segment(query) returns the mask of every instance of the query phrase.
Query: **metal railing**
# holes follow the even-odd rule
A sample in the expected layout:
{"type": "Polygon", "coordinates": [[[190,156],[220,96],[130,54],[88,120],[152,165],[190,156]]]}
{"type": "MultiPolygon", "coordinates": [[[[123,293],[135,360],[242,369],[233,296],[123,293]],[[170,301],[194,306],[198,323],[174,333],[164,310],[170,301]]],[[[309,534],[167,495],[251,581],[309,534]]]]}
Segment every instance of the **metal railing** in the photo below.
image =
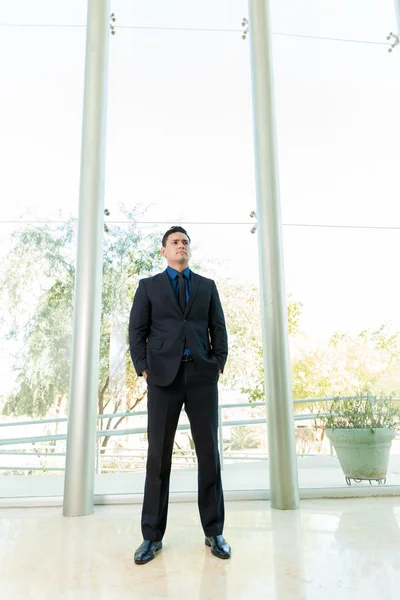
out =
{"type": "MultiPolygon", "coordinates": [[[[138,458],[140,463],[144,468],[146,448],[131,448],[125,445],[121,451],[111,453],[101,448],[101,439],[142,434],[147,434],[147,425],[142,427],[118,429],[97,429],[96,434],[96,473],[127,472],[129,467],[123,465],[132,465],[132,459],[138,458]],[[107,461],[117,462],[120,468],[107,466],[107,461]]],[[[19,456],[51,459],[56,458],[65,458],[65,451],[55,451],[57,442],[67,441],[67,433],[52,434],[23,437],[0,438],[0,456],[15,457],[19,456]],[[18,451],[13,447],[28,444],[39,445],[36,449],[18,451]],[[42,448],[44,443],[52,443],[51,447],[42,448]]],[[[226,459],[234,461],[263,460],[267,458],[266,451],[254,449],[250,451],[245,449],[235,450],[228,450],[224,447],[225,442],[222,431],[224,427],[245,427],[251,425],[266,425],[266,415],[256,418],[229,420],[223,420],[223,410],[230,409],[265,407],[265,401],[251,403],[247,402],[220,404],[218,408],[219,440],[220,459],[222,469],[226,459]]],[[[335,398],[328,397],[324,398],[295,400],[292,404],[313,406],[324,404],[325,412],[295,413],[294,422],[314,421],[319,417],[324,416],[328,410],[328,404],[335,398]]],[[[50,466],[43,464],[39,466],[29,465],[13,465],[0,465],[0,472],[32,472],[36,471],[60,472],[64,471],[64,466],[50,466]]],[[[0,429],[7,427],[29,426],[66,423],[68,419],[64,417],[49,419],[0,423],[0,429]]],[[[196,461],[195,451],[191,449],[174,448],[174,460],[177,465],[194,465],[196,461]]],[[[102,414],[97,416],[98,423],[101,427],[103,419],[127,417],[126,418],[147,416],[147,411],[125,411],[127,412],[102,414]]],[[[190,423],[178,424],[178,431],[190,431],[190,423]]],[[[332,446],[329,442],[329,453],[333,454],[332,446]]],[[[393,398],[393,402],[400,402],[400,398],[393,398]]],[[[341,399],[350,399],[353,397],[344,397],[341,399]]]]}

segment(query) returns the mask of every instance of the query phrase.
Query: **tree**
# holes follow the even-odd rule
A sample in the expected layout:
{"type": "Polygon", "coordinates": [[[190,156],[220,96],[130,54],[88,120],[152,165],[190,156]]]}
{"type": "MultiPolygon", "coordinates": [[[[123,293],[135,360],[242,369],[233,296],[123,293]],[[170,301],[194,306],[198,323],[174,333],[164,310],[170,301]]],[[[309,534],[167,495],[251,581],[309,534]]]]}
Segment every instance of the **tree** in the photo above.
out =
{"type": "MultiPolygon", "coordinates": [[[[75,252],[76,220],[71,218],[60,226],[43,225],[38,227],[30,226],[12,235],[12,247],[4,260],[0,281],[0,295],[6,310],[0,323],[14,352],[15,387],[13,391],[6,399],[2,414],[42,417],[68,400],[71,361],[72,321],[75,277],[75,252]]],[[[127,224],[122,226],[108,226],[104,242],[102,310],[101,322],[98,403],[99,414],[114,414],[123,410],[133,410],[146,394],[143,383],[138,380],[131,363],[126,336],[126,325],[133,296],[139,279],[150,275],[161,268],[159,249],[160,234],[156,233],[143,234],[137,226],[135,213],[126,212],[127,224]]],[[[105,429],[117,428],[122,418],[107,418],[105,429]]],[[[103,443],[105,448],[109,438],[105,437],[103,443]]]]}
{"type": "Polygon", "coordinates": [[[386,323],[377,330],[368,329],[355,336],[337,332],[332,336],[327,346],[311,350],[301,350],[295,358],[292,363],[293,397],[298,399],[307,398],[318,398],[351,395],[364,392],[388,394],[398,392],[400,388],[399,368],[400,364],[400,334],[392,332],[386,323]]]}
{"type": "MultiPolygon", "coordinates": [[[[2,262],[0,276],[0,296],[5,309],[1,325],[12,349],[15,378],[14,388],[5,401],[2,414],[42,418],[67,412],[71,358],[72,325],[75,273],[75,253],[76,219],[70,219],[64,223],[55,227],[50,225],[30,226],[13,234],[9,252],[2,262]]],[[[137,227],[136,213],[126,213],[127,224],[122,226],[109,226],[104,241],[102,311],[100,345],[100,361],[98,395],[98,413],[111,415],[104,418],[102,429],[116,429],[125,417],[113,417],[118,413],[133,409],[146,397],[146,389],[142,379],[137,377],[132,365],[127,344],[127,322],[132,299],[139,279],[162,269],[159,247],[161,236],[157,231],[146,235],[137,227]]],[[[243,286],[231,279],[223,279],[214,275],[217,281],[227,321],[230,343],[229,359],[222,381],[224,387],[230,389],[251,389],[258,380],[262,362],[261,316],[259,289],[255,286],[243,286]]],[[[290,334],[298,333],[301,304],[289,300],[288,314],[290,334]]],[[[103,449],[107,444],[110,437],[103,437],[103,449]]],[[[254,392],[249,399],[256,399],[254,392]]]]}
{"type": "MultiPolygon", "coordinates": [[[[241,391],[248,395],[250,402],[263,401],[265,397],[264,384],[263,349],[261,325],[261,308],[259,291],[254,285],[244,289],[236,291],[234,303],[237,307],[237,311],[243,313],[241,320],[237,313],[233,319],[236,324],[234,331],[238,333],[233,343],[242,348],[243,367],[246,371],[246,381],[241,380],[241,391]],[[247,347],[242,347],[243,339],[248,341],[247,347]],[[249,327],[250,333],[246,334],[242,328],[249,327]],[[248,356],[252,357],[250,361],[245,361],[248,356]]],[[[288,328],[289,336],[293,338],[300,335],[300,320],[302,304],[294,300],[289,293],[287,304],[288,328]]],[[[237,368],[235,364],[230,361],[230,368],[237,368]]],[[[228,300],[228,316],[231,309],[230,303],[228,300]]]]}
{"type": "MultiPolygon", "coordinates": [[[[364,392],[387,394],[400,392],[400,334],[392,332],[387,325],[383,325],[377,330],[366,329],[356,336],[337,332],[333,334],[328,344],[317,348],[301,347],[295,350],[292,360],[292,395],[294,400],[351,395],[364,392]]],[[[264,375],[262,360],[258,364],[258,375],[252,386],[244,390],[253,402],[264,399],[264,375]]],[[[303,410],[304,406],[298,405],[295,410],[303,410]]]]}

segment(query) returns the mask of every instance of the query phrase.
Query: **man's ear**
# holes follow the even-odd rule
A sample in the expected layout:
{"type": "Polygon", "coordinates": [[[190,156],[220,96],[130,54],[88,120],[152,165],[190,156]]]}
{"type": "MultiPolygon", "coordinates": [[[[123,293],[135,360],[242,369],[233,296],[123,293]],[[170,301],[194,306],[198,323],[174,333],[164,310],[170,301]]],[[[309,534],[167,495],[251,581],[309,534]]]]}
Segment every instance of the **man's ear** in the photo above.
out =
{"type": "Polygon", "coordinates": [[[160,250],[161,254],[165,257],[166,248],[162,246],[160,250]]]}

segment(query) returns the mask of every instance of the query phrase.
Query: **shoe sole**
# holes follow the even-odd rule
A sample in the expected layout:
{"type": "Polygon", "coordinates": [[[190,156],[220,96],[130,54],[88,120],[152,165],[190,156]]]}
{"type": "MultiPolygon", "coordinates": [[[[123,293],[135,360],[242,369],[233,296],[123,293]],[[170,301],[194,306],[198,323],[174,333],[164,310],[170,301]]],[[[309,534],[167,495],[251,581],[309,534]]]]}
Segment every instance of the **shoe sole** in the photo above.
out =
{"type": "Polygon", "coordinates": [[[221,555],[216,552],[212,549],[211,544],[206,538],[205,540],[205,544],[206,546],[211,548],[211,553],[216,557],[224,560],[225,559],[229,559],[231,558],[231,554],[221,555]]]}

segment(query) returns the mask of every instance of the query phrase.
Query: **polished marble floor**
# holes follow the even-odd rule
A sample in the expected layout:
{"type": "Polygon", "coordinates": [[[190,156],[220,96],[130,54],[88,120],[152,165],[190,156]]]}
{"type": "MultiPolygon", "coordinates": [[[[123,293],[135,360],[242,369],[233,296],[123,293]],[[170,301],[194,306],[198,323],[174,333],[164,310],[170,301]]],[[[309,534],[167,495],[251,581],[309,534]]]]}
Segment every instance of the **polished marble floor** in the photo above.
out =
{"type": "Polygon", "coordinates": [[[233,549],[232,559],[225,562],[213,557],[204,545],[196,505],[192,503],[174,503],[170,505],[169,524],[162,551],[152,563],[137,567],[133,561],[133,551],[140,542],[140,505],[98,506],[92,516],[74,519],[62,517],[60,508],[0,508],[0,600],[7,600],[184,600],[339,600],[397,600],[400,596],[400,497],[328,500],[303,500],[299,511],[272,511],[267,501],[227,502],[225,535],[233,549]]]}

